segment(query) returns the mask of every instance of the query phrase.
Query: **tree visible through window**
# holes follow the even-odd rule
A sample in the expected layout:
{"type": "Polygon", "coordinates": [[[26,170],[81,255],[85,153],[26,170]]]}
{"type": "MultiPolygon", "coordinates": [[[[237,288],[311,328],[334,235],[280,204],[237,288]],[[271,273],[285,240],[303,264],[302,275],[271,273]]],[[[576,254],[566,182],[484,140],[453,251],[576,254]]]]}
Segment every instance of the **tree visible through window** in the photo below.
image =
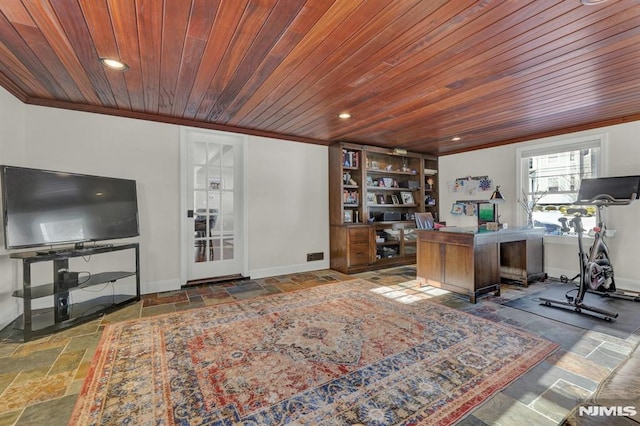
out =
{"type": "MultiPolygon", "coordinates": [[[[538,200],[533,210],[533,220],[535,226],[544,226],[549,234],[560,234],[560,228],[559,218],[567,215],[567,209],[578,206],[572,205],[576,201],[581,179],[586,178],[594,178],[598,176],[602,138],[598,137],[578,141],[574,140],[563,143],[526,148],[519,150],[520,154],[521,200],[531,204],[533,200],[538,200]]],[[[583,219],[583,224],[587,230],[596,225],[595,211],[595,206],[579,206],[587,209],[589,216],[583,219]]]]}

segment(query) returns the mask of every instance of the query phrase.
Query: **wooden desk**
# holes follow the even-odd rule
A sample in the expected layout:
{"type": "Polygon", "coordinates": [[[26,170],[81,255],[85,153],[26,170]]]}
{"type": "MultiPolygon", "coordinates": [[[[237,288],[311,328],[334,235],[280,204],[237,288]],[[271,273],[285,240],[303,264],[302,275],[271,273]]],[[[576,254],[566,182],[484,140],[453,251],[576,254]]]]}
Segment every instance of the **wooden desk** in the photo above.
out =
{"type": "Polygon", "coordinates": [[[417,278],[421,284],[426,284],[469,296],[472,303],[476,303],[476,299],[479,295],[489,292],[499,295],[501,277],[513,279],[526,287],[532,278],[544,276],[543,263],[543,243],[544,228],[518,228],[494,231],[479,230],[475,228],[451,227],[438,230],[419,230],[417,248],[417,278]]]}

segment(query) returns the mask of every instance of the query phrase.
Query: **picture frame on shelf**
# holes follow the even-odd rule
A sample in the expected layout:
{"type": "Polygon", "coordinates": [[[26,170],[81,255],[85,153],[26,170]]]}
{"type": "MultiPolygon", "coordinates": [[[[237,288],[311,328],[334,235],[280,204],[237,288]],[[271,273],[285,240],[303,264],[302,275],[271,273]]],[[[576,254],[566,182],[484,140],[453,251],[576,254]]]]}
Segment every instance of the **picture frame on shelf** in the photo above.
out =
{"type": "Polygon", "coordinates": [[[358,191],[346,191],[345,189],[344,199],[344,203],[347,204],[352,204],[357,205],[358,203],[358,198],[359,196],[358,191]]]}
{"type": "Polygon", "coordinates": [[[367,203],[368,205],[372,205],[376,204],[376,198],[374,193],[367,193],[367,203]]]}
{"type": "Polygon", "coordinates": [[[344,210],[344,223],[353,223],[353,211],[351,210],[344,210]]]}
{"type": "Polygon", "coordinates": [[[399,205],[400,203],[399,199],[398,199],[397,195],[393,194],[392,196],[391,194],[391,199],[393,204],[395,205],[399,205]]]}
{"type": "Polygon", "coordinates": [[[434,185],[435,181],[433,177],[432,176],[428,176],[426,179],[426,185],[425,190],[426,190],[430,191],[434,189],[434,185]]]}
{"type": "Polygon", "coordinates": [[[452,206],[451,214],[456,215],[462,215],[464,211],[464,204],[460,203],[454,203],[452,206]]]}
{"type": "Polygon", "coordinates": [[[401,200],[402,198],[402,203],[405,204],[409,205],[411,204],[415,204],[414,197],[413,199],[413,195],[411,192],[407,192],[403,191],[404,192],[400,192],[401,200]]]}
{"type": "Polygon", "coordinates": [[[209,190],[212,191],[216,191],[222,189],[223,185],[223,180],[219,178],[209,178],[209,190]]]}
{"type": "Polygon", "coordinates": [[[386,200],[385,195],[381,194],[377,194],[376,197],[376,204],[386,204],[386,200]]]}

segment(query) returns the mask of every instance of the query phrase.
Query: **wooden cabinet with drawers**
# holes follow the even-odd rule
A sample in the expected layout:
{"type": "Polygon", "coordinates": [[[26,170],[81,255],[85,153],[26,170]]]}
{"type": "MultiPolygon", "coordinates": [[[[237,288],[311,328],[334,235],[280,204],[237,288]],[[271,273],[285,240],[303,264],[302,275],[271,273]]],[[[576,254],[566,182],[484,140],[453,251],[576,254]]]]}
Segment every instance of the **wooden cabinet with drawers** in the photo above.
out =
{"type": "Polygon", "coordinates": [[[369,270],[372,262],[371,245],[372,247],[371,232],[371,226],[360,224],[362,225],[338,226],[331,226],[331,232],[330,239],[331,243],[330,250],[331,251],[330,262],[331,268],[344,273],[354,273],[369,270]]]}
{"type": "Polygon", "coordinates": [[[363,226],[358,226],[354,227],[348,227],[348,238],[349,242],[348,255],[349,265],[355,266],[368,265],[371,259],[370,248],[370,228],[363,226]]]}

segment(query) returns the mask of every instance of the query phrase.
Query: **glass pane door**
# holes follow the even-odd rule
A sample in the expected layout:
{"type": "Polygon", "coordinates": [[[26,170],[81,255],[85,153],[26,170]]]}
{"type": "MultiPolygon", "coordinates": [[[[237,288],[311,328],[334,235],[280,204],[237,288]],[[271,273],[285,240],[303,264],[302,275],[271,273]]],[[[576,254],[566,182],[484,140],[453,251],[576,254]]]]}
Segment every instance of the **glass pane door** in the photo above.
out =
{"type": "Polygon", "coordinates": [[[241,167],[242,163],[243,137],[239,135],[200,132],[189,134],[187,143],[188,157],[187,200],[188,208],[192,213],[188,219],[187,224],[190,252],[188,280],[239,274],[243,272],[244,259],[242,219],[242,179],[241,167]]]}
{"type": "Polygon", "coordinates": [[[193,164],[194,183],[193,209],[195,214],[194,227],[194,262],[203,262],[234,259],[233,225],[234,221],[234,199],[233,146],[207,142],[197,142],[194,148],[200,156],[195,158],[206,159],[206,163],[193,164]]]}

